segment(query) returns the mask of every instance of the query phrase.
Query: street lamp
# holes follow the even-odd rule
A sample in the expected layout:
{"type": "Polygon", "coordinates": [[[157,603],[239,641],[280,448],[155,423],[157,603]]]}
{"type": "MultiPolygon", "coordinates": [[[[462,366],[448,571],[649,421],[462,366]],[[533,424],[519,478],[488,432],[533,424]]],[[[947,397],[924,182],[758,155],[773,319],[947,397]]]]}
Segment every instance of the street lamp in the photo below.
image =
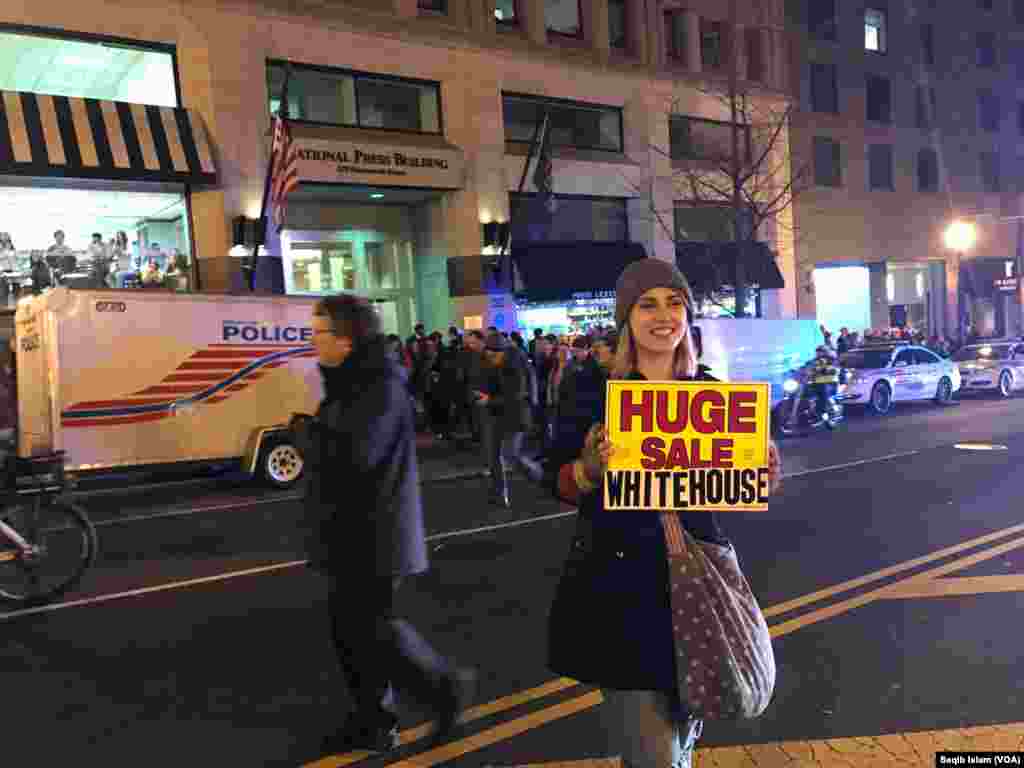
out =
{"type": "Polygon", "coordinates": [[[957,283],[956,302],[956,314],[953,325],[956,329],[958,337],[958,341],[963,342],[964,336],[963,319],[964,315],[960,300],[962,293],[959,283],[961,262],[965,253],[975,245],[977,238],[977,230],[974,224],[957,218],[949,224],[944,233],[944,241],[947,248],[955,254],[951,270],[957,283]]]}
{"type": "Polygon", "coordinates": [[[977,231],[974,224],[961,220],[955,220],[946,228],[944,236],[944,240],[946,247],[961,254],[971,249],[977,241],[977,231]]]}

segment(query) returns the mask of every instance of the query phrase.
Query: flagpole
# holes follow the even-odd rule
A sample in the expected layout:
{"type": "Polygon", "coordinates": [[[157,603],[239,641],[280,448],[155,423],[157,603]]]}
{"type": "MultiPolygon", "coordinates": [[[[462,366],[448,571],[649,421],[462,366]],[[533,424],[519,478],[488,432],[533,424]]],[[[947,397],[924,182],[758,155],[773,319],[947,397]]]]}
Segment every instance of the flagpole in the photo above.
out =
{"type": "MultiPolygon", "coordinates": [[[[266,240],[267,225],[266,217],[273,171],[277,157],[277,150],[273,143],[273,130],[272,133],[272,150],[266,173],[259,221],[264,236],[256,240],[266,240]]],[[[275,118],[286,119],[289,111],[288,102],[288,87],[292,73],[292,68],[289,62],[286,66],[284,80],[281,93],[281,98],[275,118]]],[[[254,292],[257,260],[260,247],[259,241],[254,247],[249,266],[243,268],[247,273],[247,280],[250,292],[254,292]]],[[[276,130],[276,121],[273,126],[276,130]]]]}
{"type": "MultiPolygon", "coordinates": [[[[541,118],[537,121],[534,132],[517,189],[517,193],[522,193],[529,170],[530,164],[535,154],[539,154],[539,141],[546,132],[549,118],[549,112],[546,107],[541,118]]],[[[498,258],[499,269],[503,271],[506,246],[511,237],[511,226],[508,235],[503,241],[500,248],[498,258]]],[[[512,274],[513,292],[515,288],[514,269],[512,274]]]]}

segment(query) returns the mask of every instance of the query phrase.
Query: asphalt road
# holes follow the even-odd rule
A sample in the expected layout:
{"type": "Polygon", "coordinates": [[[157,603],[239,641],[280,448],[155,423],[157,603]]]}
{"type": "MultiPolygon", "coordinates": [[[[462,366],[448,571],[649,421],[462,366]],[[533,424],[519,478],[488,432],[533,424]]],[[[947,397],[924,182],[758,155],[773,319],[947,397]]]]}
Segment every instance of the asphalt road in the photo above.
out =
{"type": "MultiPolygon", "coordinates": [[[[708,725],[703,743],[719,745],[887,733],[1019,721],[1023,664],[1019,646],[1024,568],[1024,511],[1016,475],[1024,454],[1023,399],[898,408],[889,418],[854,418],[844,429],[782,444],[786,482],[767,513],[731,514],[724,521],[773,629],[779,672],[776,696],[765,716],[749,723],[708,725]],[[966,452],[952,446],[967,442],[995,443],[1005,449],[966,452]]],[[[337,766],[359,762],[365,755],[325,756],[318,753],[319,737],[342,721],[348,700],[329,645],[323,583],[303,566],[293,526],[300,509],[292,497],[221,481],[85,495],[83,501],[99,525],[102,556],[75,594],[41,612],[0,614],[0,676],[7,694],[0,708],[4,764],[18,768],[79,763],[107,766],[337,766]]],[[[424,493],[433,570],[407,587],[400,600],[406,615],[441,648],[482,671],[477,707],[450,744],[430,752],[413,731],[399,754],[361,760],[370,766],[511,765],[602,756],[611,751],[595,718],[600,695],[544,669],[545,615],[575,521],[571,510],[522,483],[514,486],[512,511],[486,506],[484,479],[429,484],[424,493]]],[[[401,727],[412,729],[429,717],[411,702],[401,727]]]]}

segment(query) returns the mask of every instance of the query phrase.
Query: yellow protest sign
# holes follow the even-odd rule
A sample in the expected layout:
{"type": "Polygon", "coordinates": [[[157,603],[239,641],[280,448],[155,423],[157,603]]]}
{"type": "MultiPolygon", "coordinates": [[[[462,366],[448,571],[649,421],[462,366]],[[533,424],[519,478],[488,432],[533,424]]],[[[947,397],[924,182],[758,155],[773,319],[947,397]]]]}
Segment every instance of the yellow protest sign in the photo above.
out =
{"type": "Polygon", "coordinates": [[[663,382],[615,380],[607,382],[606,430],[613,449],[604,483],[605,510],[763,511],[767,509],[770,425],[770,384],[764,383],[663,382]]]}

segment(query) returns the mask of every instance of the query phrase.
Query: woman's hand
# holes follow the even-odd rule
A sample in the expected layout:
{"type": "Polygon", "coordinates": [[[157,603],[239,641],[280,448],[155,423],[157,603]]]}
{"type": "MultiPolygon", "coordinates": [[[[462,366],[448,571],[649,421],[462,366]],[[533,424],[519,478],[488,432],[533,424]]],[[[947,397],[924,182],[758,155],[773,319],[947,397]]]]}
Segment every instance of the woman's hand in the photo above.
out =
{"type": "Polygon", "coordinates": [[[604,476],[612,450],[612,444],[608,442],[605,427],[601,424],[595,424],[589,430],[584,443],[581,459],[587,479],[596,484],[601,482],[604,476]]]}
{"type": "Polygon", "coordinates": [[[782,481],[782,467],[781,456],[775,442],[770,440],[768,453],[769,461],[769,493],[774,494],[780,489],[782,481]]]}

